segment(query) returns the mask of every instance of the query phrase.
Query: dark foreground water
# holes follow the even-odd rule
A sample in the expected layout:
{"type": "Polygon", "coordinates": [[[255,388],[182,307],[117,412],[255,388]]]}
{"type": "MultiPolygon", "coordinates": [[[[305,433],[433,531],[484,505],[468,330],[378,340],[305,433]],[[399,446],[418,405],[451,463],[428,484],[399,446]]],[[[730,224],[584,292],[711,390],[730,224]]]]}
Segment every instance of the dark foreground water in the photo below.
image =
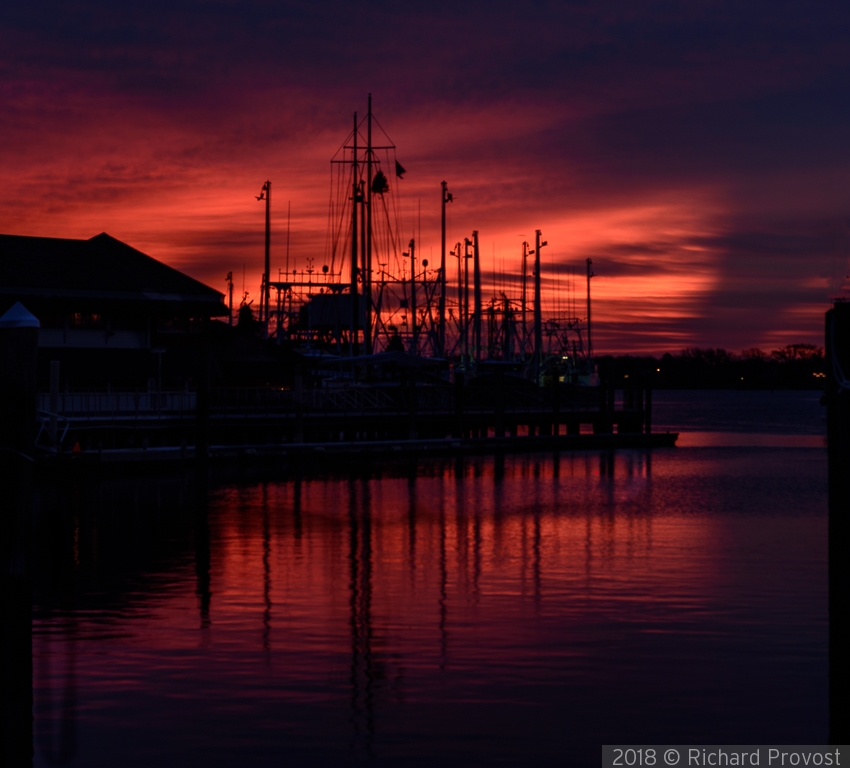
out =
{"type": "Polygon", "coordinates": [[[686,430],[680,448],[670,450],[567,453],[382,467],[369,477],[218,477],[205,489],[186,477],[74,483],[42,492],[39,512],[42,531],[33,642],[36,765],[122,766],[443,765],[597,765],[602,743],[825,743],[827,739],[827,503],[823,416],[815,393],[656,393],[656,424],[686,430]]]}

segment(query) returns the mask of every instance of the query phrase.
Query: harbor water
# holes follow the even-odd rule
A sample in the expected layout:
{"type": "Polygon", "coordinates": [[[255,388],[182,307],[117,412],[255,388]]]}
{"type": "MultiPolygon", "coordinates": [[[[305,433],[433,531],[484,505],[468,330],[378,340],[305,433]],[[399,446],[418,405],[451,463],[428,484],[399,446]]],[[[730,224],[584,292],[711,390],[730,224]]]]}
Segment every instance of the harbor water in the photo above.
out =
{"type": "Polygon", "coordinates": [[[678,448],[535,454],[384,464],[351,476],[317,466],[299,478],[282,470],[218,472],[207,480],[176,473],[158,477],[68,478],[38,489],[33,624],[34,763],[38,766],[553,765],[597,765],[602,743],[819,744],[828,739],[827,466],[820,392],[655,392],[654,429],[682,432],[678,448]]]}

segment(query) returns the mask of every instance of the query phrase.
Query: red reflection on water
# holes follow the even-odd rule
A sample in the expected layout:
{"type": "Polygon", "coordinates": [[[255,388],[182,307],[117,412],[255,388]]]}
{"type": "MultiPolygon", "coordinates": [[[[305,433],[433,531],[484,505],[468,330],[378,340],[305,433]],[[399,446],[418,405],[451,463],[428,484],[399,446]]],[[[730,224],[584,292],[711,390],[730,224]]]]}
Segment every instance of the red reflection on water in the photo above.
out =
{"type": "MultiPolygon", "coordinates": [[[[641,698],[651,694],[670,724],[695,707],[728,725],[757,704],[784,699],[768,688],[795,679],[792,667],[779,678],[752,665],[733,673],[741,680],[738,701],[718,716],[718,700],[727,694],[729,667],[766,657],[765,644],[783,644],[771,628],[795,625],[796,641],[813,648],[824,626],[825,602],[812,598],[812,575],[824,559],[824,520],[790,515],[781,504],[798,504],[781,484],[785,469],[764,470],[764,459],[670,452],[511,457],[428,464],[416,474],[292,480],[227,487],[212,494],[203,513],[195,515],[185,554],[160,574],[149,574],[121,606],[78,612],[73,633],[82,719],[88,728],[126,727],[131,720],[198,750],[208,743],[174,729],[173,708],[191,706],[207,732],[220,715],[251,729],[262,748],[272,732],[357,750],[387,754],[406,741],[428,752],[431,734],[452,732],[459,707],[502,707],[480,730],[496,746],[515,715],[547,752],[558,745],[552,723],[531,713],[539,706],[599,729],[608,721],[649,723],[641,698]],[[760,471],[777,491],[770,516],[749,516],[742,496],[743,483],[758,485],[760,471]],[[435,709],[419,724],[408,720],[423,707],[435,709]]],[[[66,654],[71,634],[48,618],[36,626],[35,657],[66,654]]],[[[36,688],[49,698],[63,685],[61,676],[36,669],[36,688]]],[[[228,749],[236,743],[226,728],[216,737],[228,749]]]]}

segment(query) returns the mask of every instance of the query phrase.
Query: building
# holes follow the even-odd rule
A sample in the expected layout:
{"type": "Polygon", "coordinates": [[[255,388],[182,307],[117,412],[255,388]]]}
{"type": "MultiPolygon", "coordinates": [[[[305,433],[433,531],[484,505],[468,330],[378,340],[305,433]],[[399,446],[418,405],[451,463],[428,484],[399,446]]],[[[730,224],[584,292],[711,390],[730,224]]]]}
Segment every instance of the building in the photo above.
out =
{"type": "Polygon", "coordinates": [[[104,233],[87,240],[0,235],[0,315],[19,300],[39,321],[39,386],[47,386],[51,360],[60,362],[62,387],[74,389],[108,388],[129,389],[187,386],[195,372],[198,346],[212,319],[229,314],[221,293],[104,233]]]}

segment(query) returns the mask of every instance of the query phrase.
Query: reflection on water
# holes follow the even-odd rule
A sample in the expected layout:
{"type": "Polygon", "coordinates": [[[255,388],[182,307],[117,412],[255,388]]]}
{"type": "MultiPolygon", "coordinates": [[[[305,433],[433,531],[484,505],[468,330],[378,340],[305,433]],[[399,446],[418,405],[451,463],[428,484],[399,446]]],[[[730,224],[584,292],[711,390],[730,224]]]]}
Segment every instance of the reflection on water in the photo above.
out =
{"type": "Polygon", "coordinates": [[[492,458],[392,468],[371,476],[227,483],[206,489],[185,478],[105,481],[45,492],[39,509],[42,547],[33,629],[36,765],[353,764],[404,759],[405,764],[597,764],[599,744],[615,742],[818,743],[826,739],[826,459],[822,449],[701,448],[492,458]]]}
{"type": "Polygon", "coordinates": [[[757,447],[780,448],[826,448],[826,437],[822,435],[794,434],[719,432],[682,431],[676,445],[681,448],[712,447],[757,447]]]}

